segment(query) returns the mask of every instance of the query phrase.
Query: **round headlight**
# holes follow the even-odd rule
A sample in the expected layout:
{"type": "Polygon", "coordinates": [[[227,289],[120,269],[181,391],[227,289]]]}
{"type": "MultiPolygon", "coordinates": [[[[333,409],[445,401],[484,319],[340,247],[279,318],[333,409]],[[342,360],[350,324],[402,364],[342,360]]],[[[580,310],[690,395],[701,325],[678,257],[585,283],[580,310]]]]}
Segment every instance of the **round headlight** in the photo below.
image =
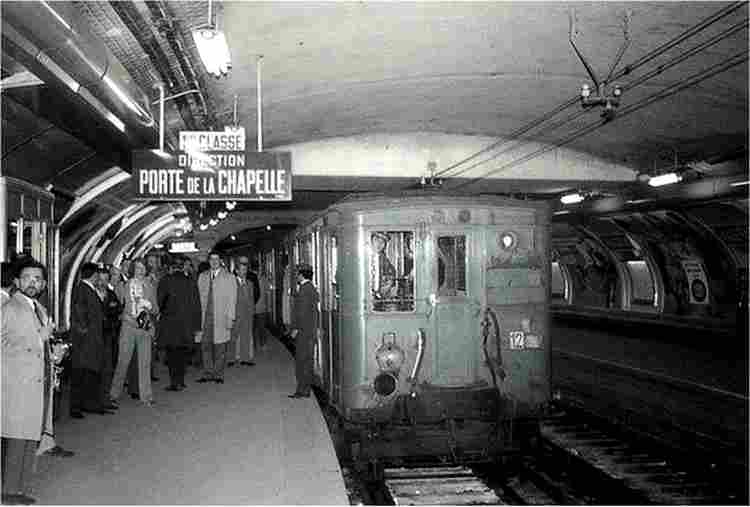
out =
{"type": "Polygon", "coordinates": [[[397,380],[393,374],[387,373],[379,373],[375,378],[373,384],[374,389],[377,394],[381,396],[389,396],[396,391],[397,384],[397,380]]]}
{"type": "Polygon", "coordinates": [[[500,246],[505,250],[509,250],[515,247],[517,242],[517,238],[515,234],[511,232],[507,231],[502,233],[500,240],[500,246]]]}

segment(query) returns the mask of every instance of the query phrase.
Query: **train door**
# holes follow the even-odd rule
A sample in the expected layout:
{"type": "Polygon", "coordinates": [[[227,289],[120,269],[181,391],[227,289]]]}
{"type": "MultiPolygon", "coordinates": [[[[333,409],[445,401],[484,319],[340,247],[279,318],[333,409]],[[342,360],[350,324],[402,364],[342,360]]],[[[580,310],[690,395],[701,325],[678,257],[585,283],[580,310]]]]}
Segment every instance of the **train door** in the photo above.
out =
{"type": "Polygon", "coordinates": [[[500,388],[515,400],[523,402],[527,406],[536,406],[548,398],[547,365],[548,344],[547,297],[549,274],[549,261],[546,254],[546,228],[541,226],[509,223],[505,226],[488,230],[486,241],[486,299],[488,311],[493,315],[495,323],[492,327],[493,357],[504,373],[500,388]]]}
{"type": "Polygon", "coordinates": [[[337,370],[335,366],[339,348],[338,317],[338,287],[336,281],[336,276],[338,261],[338,253],[337,238],[328,231],[322,232],[322,255],[323,269],[320,288],[321,298],[321,323],[322,335],[319,348],[321,374],[324,386],[330,399],[335,403],[337,399],[337,392],[338,380],[336,376],[337,370]]]}
{"type": "Polygon", "coordinates": [[[480,288],[480,270],[481,260],[477,254],[473,231],[462,228],[446,228],[434,228],[432,280],[433,291],[430,296],[433,306],[432,329],[435,345],[432,349],[434,369],[432,383],[445,386],[456,385],[464,385],[477,381],[478,358],[476,353],[479,336],[480,288]]]}

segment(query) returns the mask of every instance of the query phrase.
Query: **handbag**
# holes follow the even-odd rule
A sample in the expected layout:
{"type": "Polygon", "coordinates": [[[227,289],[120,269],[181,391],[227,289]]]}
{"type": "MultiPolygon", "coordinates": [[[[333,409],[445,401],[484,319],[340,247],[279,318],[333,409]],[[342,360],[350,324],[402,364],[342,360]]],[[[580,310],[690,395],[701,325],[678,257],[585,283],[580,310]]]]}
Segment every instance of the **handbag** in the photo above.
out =
{"type": "Polygon", "coordinates": [[[145,309],[138,314],[136,320],[138,328],[146,331],[150,330],[151,326],[151,321],[149,313],[145,309]]]}

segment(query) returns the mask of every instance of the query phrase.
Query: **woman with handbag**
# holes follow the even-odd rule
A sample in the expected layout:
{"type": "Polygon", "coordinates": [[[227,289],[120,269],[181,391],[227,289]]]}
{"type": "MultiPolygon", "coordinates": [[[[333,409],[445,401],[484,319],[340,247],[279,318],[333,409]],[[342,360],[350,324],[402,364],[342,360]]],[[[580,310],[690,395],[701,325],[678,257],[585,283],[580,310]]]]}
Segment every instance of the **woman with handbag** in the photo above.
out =
{"type": "Polygon", "coordinates": [[[117,289],[121,292],[117,295],[123,303],[122,322],[119,340],[118,361],[114,376],[110,393],[110,400],[115,403],[121,393],[128,367],[133,355],[133,351],[137,349],[140,399],[145,405],[153,405],[150,370],[152,344],[154,337],[154,320],[157,313],[156,292],[152,284],[146,275],[146,266],[143,259],[135,259],[131,263],[128,282],[117,289]]]}

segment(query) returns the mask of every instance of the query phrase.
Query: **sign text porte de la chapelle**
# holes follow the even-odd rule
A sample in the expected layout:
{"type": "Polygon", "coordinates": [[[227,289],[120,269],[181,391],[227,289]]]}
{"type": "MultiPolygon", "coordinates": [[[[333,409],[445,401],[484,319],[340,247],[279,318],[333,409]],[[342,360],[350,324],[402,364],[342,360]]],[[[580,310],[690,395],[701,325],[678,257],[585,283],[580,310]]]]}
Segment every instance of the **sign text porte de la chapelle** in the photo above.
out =
{"type": "Polygon", "coordinates": [[[292,197],[291,153],[287,152],[255,152],[246,150],[244,130],[228,127],[223,131],[180,131],[180,150],[175,155],[158,150],[136,150],[132,152],[133,181],[136,200],[236,200],[255,201],[266,200],[289,201],[292,197]]]}

